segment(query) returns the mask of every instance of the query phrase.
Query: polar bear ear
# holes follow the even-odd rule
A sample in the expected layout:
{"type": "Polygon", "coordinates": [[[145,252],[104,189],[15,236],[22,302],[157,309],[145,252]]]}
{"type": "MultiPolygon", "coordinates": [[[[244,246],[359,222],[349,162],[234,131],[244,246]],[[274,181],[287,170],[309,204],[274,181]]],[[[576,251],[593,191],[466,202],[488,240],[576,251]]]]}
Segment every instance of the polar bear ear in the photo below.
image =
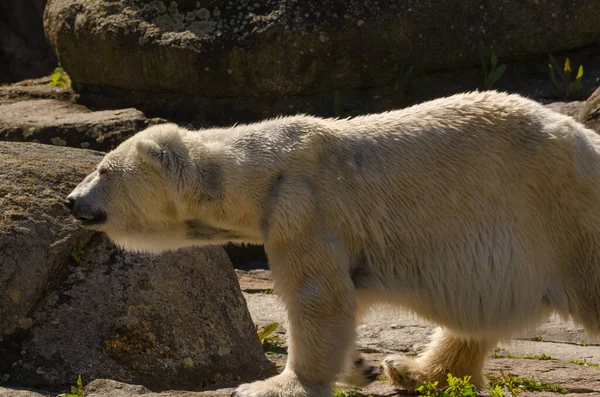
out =
{"type": "Polygon", "coordinates": [[[149,140],[140,140],[135,143],[135,146],[138,152],[144,156],[149,160],[159,167],[163,167],[168,166],[168,154],[166,150],[162,148],[159,144],[153,141],[149,140]]]}

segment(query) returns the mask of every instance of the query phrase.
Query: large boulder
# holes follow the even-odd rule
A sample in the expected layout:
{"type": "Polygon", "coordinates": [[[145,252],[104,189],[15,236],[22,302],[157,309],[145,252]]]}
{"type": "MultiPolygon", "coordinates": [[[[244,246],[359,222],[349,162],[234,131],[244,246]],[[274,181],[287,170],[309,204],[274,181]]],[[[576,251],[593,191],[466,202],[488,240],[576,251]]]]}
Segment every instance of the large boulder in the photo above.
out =
{"type": "Polygon", "coordinates": [[[46,0],[1,0],[0,5],[0,62],[2,72],[0,76],[0,83],[9,83],[27,78],[38,77],[48,74],[56,67],[57,60],[44,35],[42,20],[46,0]]]}
{"type": "Polygon", "coordinates": [[[79,243],[85,242],[91,237],[91,233],[77,225],[61,202],[71,189],[101,160],[103,154],[90,151],[79,151],[32,144],[28,145],[0,142],[0,253],[0,335],[12,333],[19,326],[25,327],[30,323],[29,312],[44,295],[49,284],[69,259],[71,250],[79,243]]]}
{"type": "Polygon", "coordinates": [[[533,1],[467,0],[404,2],[384,0],[308,0],[304,1],[194,0],[119,0],[49,0],[45,15],[45,32],[59,59],[72,78],[73,86],[84,102],[139,107],[152,113],[184,114],[214,120],[235,110],[238,120],[255,113],[260,117],[269,111],[294,112],[304,108],[306,95],[316,96],[330,104],[334,90],[392,86],[399,82],[401,65],[416,64],[419,71],[426,72],[480,65],[477,45],[481,39],[505,61],[530,58],[561,50],[578,48],[596,43],[600,37],[600,25],[597,20],[600,10],[600,2],[593,0],[537,0],[533,1]],[[280,104],[282,97],[297,98],[280,104]]]}
{"type": "Polygon", "coordinates": [[[13,384],[39,388],[60,387],[73,383],[78,373],[87,381],[98,378],[109,378],[142,385],[157,390],[179,388],[196,389],[233,380],[249,380],[268,375],[272,367],[266,360],[229,259],[221,247],[187,249],[156,256],[126,253],[116,247],[102,234],[92,233],[80,227],[70,216],[62,204],[63,198],[101,158],[101,153],[39,144],[0,142],[0,252],[0,355],[0,374],[13,384]]]}

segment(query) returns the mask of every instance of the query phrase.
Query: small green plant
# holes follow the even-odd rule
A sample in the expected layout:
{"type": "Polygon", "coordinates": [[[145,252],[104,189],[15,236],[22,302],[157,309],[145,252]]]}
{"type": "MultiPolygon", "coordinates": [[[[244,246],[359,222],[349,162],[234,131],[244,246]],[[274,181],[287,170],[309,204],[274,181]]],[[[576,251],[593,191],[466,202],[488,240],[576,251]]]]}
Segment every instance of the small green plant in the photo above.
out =
{"type": "Polygon", "coordinates": [[[285,354],[288,352],[279,345],[282,340],[278,336],[272,335],[278,327],[279,323],[275,322],[265,326],[259,331],[257,327],[257,334],[265,352],[268,354],[274,354],[276,353],[285,354]]]}
{"type": "Polygon", "coordinates": [[[259,292],[262,293],[260,294],[271,295],[275,292],[274,291],[273,289],[264,289],[259,292]]]}
{"type": "Polygon", "coordinates": [[[512,397],[516,396],[523,391],[519,386],[519,380],[516,376],[510,375],[505,375],[502,371],[500,377],[488,376],[489,385],[490,389],[495,389],[493,390],[501,389],[502,387],[506,388],[512,397]]]}
{"type": "Polygon", "coordinates": [[[438,382],[425,382],[415,389],[417,395],[425,397],[473,397],[477,395],[477,389],[470,383],[471,377],[466,375],[464,378],[455,377],[448,373],[448,386],[444,391],[440,391],[438,387],[438,382]]]}
{"type": "Polygon", "coordinates": [[[80,375],[79,374],[77,381],[77,385],[75,386],[71,386],[71,389],[70,393],[66,394],[65,397],[84,397],[85,395],[83,389],[82,380],[80,375]]]}
{"type": "Polygon", "coordinates": [[[500,377],[488,376],[490,389],[495,389],[498,385],[500,388],[505,387],[510,392],[513,397],[525,390],[530,391],[545,391],[566,394],[567,390],[563,387],[559,385],[549,384],[537,381],[531,378],[520,378],[514,375],[505,375],[502,371],[500,377]]]}
{"type": "Polygon", "coordinates": [[[510,354],[506,349],[502,348],[496,348],[491,358],[497,358],[495,359],[504,358],[520,358],[520,357],[510,354]]]}
{"type": "Polygon", "coordinates": [[[55,68],[51,75],[51,80],[50,85],[57,87],[63,88],[67,88],[71,86],[71,80],[69,76],[63,68],[59,64],[59,66],[55,68]]]}
{"type": "Polygon", "coordinates": [[[282,341],[279,337],[271,335],[278,327],[279,325],[278,321],[265,326],[260,330],[257,329],[257,334],[259,339],[261,343],[268,340],[277,341],[282,341]]]}
{"type": "Polygon", "coordinates": [[[534,341],[541,342],[543,339],[541,335],[539,335],[535,336],[533,339],[532,337],[532,341],[534,341]]]}
{"type": "Polygon", "coordinates": [[[455,377],[448,373],[448,387],[445,392],[450,397],[465,397],[476,396],[477,391],[475,387],[470,383],[471,377],[466,375],[463,379],[455,377]]]}
{"type": "Polygon", "coordinates": [[[486,90],[491,89],[496,82],[501,78],[507,68],[505,64],[498,65],[498,58],[496,54],[486,46],[484,42],[480,40],[479,45],[479,53],[480,61],[482,68],[484,83],[484,89],[486,90]]]}
{"type": "Polygon", "coordinates": [[[418,396],[429,397],[439,397],[441,396],[440,392],[437,387],[438,387],[438,382],[436,381],[432,383],[426,382],[417,387],[415,390],[418,396]]]}
{"type": "Polygon", "coordinates": [[[85,247],[83,243],[78,243],[71,251],[71,257],[78,263],[80,263],[83,259],[85,255],[85,247]]]}
{"type": "Polygon", "coordinates": [[[571,363],[583,366],[590,367],[600,367],[600,364],[592,363],[588,362],[584,359],[585,360],[568,360],[569,363],[571,363]]]}
{"type": "Polygon", "coordinates": [[[548,355],[544,354],[540,354],[542,355],[527,355],[523,356],[524,359],[537,360],[552,360],[552,357],[548,355]]]}
{"type": "Polygon", "coordinates": [[[581,92],[582,86],[582,79],[584,74],[583,65],[580,64],[574,83],[571,78],[572,71],[569,58],[566,56],[564,67],[561,68],[556,58],[549,54],[550,62],[548,66],[548,70],[554,93],[557,96],[564,99],[572,98],[581,92]]]}
{"type": "Polygon", "coordinates": [[[497,384],[494,388],[489,390],[490,397],[504,397],[505,395],[500,386],[498,385],[497,384]]]}
{"type": "Polygon", "coordinates": [[[395,88],[399,93],[402,98],[410,88],[411,79],[410,79],[415,69],[415,65],[407,65],[401,64],[397,71],[395,88]]]}

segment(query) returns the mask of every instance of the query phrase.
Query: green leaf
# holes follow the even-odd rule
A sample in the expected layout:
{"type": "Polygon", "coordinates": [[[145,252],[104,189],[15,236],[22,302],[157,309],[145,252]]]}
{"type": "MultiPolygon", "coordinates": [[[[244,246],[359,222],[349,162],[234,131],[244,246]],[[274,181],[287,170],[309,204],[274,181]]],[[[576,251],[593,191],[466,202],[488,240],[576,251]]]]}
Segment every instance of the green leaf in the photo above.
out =
{"type": "Polygon", "coordinates": [[[340,91],[335,91],[334,96],[334,105],[333,103],[334,109],[334,113],[335,117],[340,117],[342,113],[341,96],[339,92],[340,91]]]}
{"type": "Polygon", "coordinates": [[[415,69],[415,65],[410,65],[404,73],[403,80],[405,86],[411,76],[415,69]]]}
{"type": "Polygon", "coordinates": [[[83,387],[81,375],[79,375],[77,380],[78,394],[79,395],[82,397],[83,397],[83,387]]]}
{"type": "Polygon", "coordinates": [[[263,330],[258,331],[258,335],[259,339],[261,342],[263,341],[272,333],[278,328],[279,324],[278,322],[274,322],[274,323],[267,325],[266,326],[261,329],[263,330]]]}
{"type": "Polygon", "coordinates": [[[581,88],[582,79],[580,77],[578,80],[577,78],[575,82],[573,85],[570,93],[573,94],[575,94],[579,92],[581,88]]]}
{"type": "Polygon", "coordinates": [[[493,52],[492,51],[491,57],[491,61],[492,69],[495,69],[497,65],[498,59],[495,53],[493,52]]]}
{"type": "Polygon", "coordinates": [[[506,66],[507,65],[503,64],[491,72],[489,77],[488,80],[488,87],[486,88],[491,88],[502,76],[506,70],[506,66]]]}
{"type": "Polygon", "coordinates": [[[556,59],[556,58],[549,54],[549,58],[552,65],[552,67],[555,73],[559,74],[560,77],[565,87],[567,86],[566,75],[562,72],[562,68],[556,59]]]}
{"type": "Polygon", "coordinates": [[[549,64],[549,68],[548,68],[550,80],[551,80],[555,93],[558,96],[563,96],[563,94],[564,94],[559,86],[558,82],[556,78],[552,64],[549,64]]]}

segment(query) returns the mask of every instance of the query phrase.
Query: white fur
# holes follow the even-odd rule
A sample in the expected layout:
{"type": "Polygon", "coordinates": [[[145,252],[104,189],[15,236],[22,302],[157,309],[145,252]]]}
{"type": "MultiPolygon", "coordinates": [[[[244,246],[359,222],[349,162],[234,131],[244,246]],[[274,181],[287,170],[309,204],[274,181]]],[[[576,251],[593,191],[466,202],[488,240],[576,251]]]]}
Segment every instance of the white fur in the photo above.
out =
{"type": "Polygon", "coordinates": [[[329,395],[335,376],[350,368],[357,318],[370,304],[383,302],[403,306],[443,327],[424,354],[415,360],[393,357],[385,365],[391,379],[408,388],[423,380],[444,382],[449,371],[456,376],[471,375],[476,382],[483,383],[482,369],[485,356],[498,340],[541,321],[552,311],[570,315],[593,335],[600,334],[600,141],[594,133],[573,120],[517,95],[487,92],[455,95],[397,111],[342,120],[297,116],[222,129],[188,131],[172,125],[154,126],[138,134],[107,155],[100,166],[114,170],[82,184],[79,198],[107,212],[107,224],[96,227],[130,250],[158,251],[191,245],[221,243],[230,240],[265,244],[277,292],[286,305],[289,319],[290,345],[286,372],[278,377],[240,387],[237,394],[244,397],[292,397],[329,395]],[[154,142],[163,149],[158,157],[154,146],[139,141],[154,142]]]}

